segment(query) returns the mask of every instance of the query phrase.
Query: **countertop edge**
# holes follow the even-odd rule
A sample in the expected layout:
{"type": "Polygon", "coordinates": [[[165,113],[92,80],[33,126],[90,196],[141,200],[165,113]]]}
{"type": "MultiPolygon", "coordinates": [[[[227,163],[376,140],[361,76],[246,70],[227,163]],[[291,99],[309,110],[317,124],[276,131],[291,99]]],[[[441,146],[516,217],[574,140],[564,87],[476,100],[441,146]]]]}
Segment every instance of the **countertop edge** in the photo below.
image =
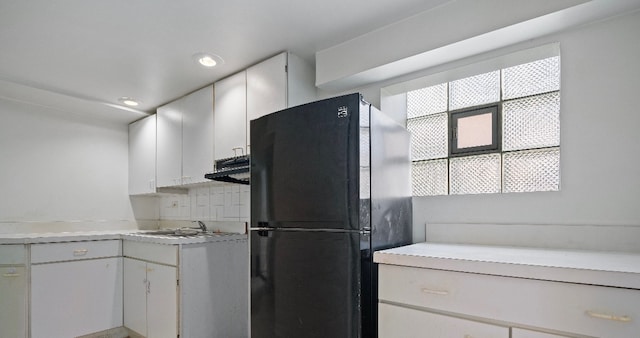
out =
{"type": "Polygon", "coordinates": [[[585,259],[601,256],[607,259],[623,258],[627,260],[631,259],[631,263],[640,262],[640,255],[620,254],[605,252],[585,252],[524,248],[463,245],[454,245],[430,243],[419,243],[406,246],[374,252],[374,263],[383,264],[481,274],[562,282],[640,289],[640,266],[624,271],[623,269],[613,270],[603,269],[599,267],[589,268],[589,262],[580,261],[582,254],[585,259]],[[566,264],[562,265],[542,264],[540,260],[532,261],[526,258],[537,253],[554,256],[571,255],[579,264],[566,264]],[[475,250],[482,251],[486,257],[487,252],[495,252],[495,259],[478,259],[470,254],[475,250]],[[514,261],[512,254],[523,252],[523,258],[519,261],[514,261]],[[506,250],[510,255],[509,260],[501,259],[501,252],[506,250]]]}
{"type": "Polygon", "coordinates": [[[95,232],[72,232],[50,233],[17,234],[4,237],[0,235],[0,245],[9,245],[16,244],[20,245],[69,242],[84,241],[110,240],[114,239],[121,240],[129,240],[172,245],[205,243],[210,242],[247,239],[248,234],[235,233],[231,234],[227,233],[221,236],[212,235],[192,237],[180,237],[156,236],[141,234],[139,230],[132,231],[130,230],[123,231],[95,232]]]}

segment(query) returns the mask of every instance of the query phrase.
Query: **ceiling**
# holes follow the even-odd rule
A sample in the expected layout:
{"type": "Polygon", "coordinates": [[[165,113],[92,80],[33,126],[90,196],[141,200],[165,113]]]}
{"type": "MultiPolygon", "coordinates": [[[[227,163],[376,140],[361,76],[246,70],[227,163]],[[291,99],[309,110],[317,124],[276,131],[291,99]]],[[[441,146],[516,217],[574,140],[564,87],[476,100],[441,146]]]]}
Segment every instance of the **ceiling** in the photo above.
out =
{"type": "Polygon", "coordinates": [[[155,111],[157,107],[245,68],[279,52],[289,50],[313,64],[317,51],[336,45],[392,23],[443,4],[450,0],[324,0],[320,1],[286,0],[238,0],[232,1],[210,0],[68,0],[62,1],[40,0],[18,1],[0,0],[0,97],[82,114],[117,123],[128,123],[155,111]],[[224,59],[224,63],[211,69],[202,68],[194,62],[192,55],[199,52],[215,53],[224,59]],[[125,108],[117,100],[124,95],[142,101],[136,109],[125,108]]]}

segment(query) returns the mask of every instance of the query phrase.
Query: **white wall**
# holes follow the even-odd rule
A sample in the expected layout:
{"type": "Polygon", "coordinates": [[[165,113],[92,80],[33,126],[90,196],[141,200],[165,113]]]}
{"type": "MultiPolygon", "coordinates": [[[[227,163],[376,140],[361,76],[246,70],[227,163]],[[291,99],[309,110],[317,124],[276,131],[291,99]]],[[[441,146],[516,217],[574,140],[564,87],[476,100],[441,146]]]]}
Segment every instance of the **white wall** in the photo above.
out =
{"type": "MultiPolygon", "coordinates": [[[[473,57],[428,69],[411,75],[358,89],[374,104],[380,104],[380,88],[407,80],[438,73],[516,51],[559,41],[561,52],[561,192],[427,197],[414,197],[414,240],[425,240],[424,224],[434,224],[433,231],[427,230],[427,240],[471,242],[487,228],[492,235],[481,244],[532,245],[562,247],[640,250],[640,111],[638,97],[640,81],[640,12],[610,19],[473,57]],[[548,236],[530,237],[537,231],[547,232],[548,236]],[[561,225],[553,227],[543,225],[561,225]]],[[[332,96],[337,93],[323,92],[322,96],[332,96]]]]}
{"type": "Polygon", "coordinates": [[[0,98],[0,233],[40,231],[58,231],[71,229],[92,230],[127,227],[135,219],[127,190],[128,174],[128,131],[126,125],[108,125],[75,115],[40,106],[0,98]]]}

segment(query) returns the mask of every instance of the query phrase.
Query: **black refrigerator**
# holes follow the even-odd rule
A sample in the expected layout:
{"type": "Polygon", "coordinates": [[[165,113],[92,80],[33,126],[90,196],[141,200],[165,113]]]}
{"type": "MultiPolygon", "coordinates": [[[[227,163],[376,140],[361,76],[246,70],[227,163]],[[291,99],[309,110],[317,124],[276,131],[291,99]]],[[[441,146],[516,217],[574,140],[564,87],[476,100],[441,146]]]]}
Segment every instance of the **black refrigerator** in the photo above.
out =
{"type": "Polygon", "coordinates": [[[251,221],[250,226],[251,338],[358,337],[377,337],[377,267],[372,261],[373,251],[410,244],[412,231],[412,218],[409,145],[410,137],[405,128],[363,100],[360,94],[356,93],[289,108],[250,121],[251,167],[251,221]]]}

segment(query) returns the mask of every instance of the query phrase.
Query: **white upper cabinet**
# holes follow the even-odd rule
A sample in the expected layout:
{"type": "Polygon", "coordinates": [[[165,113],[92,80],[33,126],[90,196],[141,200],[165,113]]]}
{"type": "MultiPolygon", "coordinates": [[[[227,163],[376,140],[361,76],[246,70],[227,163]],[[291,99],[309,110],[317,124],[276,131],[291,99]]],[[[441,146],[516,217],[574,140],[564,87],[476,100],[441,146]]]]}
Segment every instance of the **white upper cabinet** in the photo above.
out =
{"type": "Polygon", "coordinates": [[[245,154],[246,148],[246,107],[247,103],[246,84],[246,72],[243,71],[215,83],[215,130],[214,134],[215,138],[215,159],[221,159],[245,154]]]}
{"type": "Polygon", "coordinates": [[[313,101],[317,98],[314,83],[314,71],[303,60],[291,53],[284,52],[251,67],[246,70],[247,84],[247,128],[247,150],[250,151],[250,121],[263,116],[286,108],[313,101]]]}
{"type": "Polygon", "coordinates": [[[204,174],[211,171],[213,167],[213,85],[204,88],[158,108],[157,113],[157,187],[168,187],[194,183],[205,182],[204,174]]]}
{"type": "Polygon", "coordinates": [[[157,108],[157,115],[157,187],[164,187],[180,185],[182,173],[182,122],[183,108],[185,99],[182,98],[157,108]]]}
{"type": "Polygon", "coordinates": [[[214,143],[213,84],[195,92],[186,97],[184,112],[182,119],[182,184],[188,184],[205,182],[210,181],[204,178],[204,174],[213,170],[214,143]]]}
{"type": "Polygon", "coordinates": [[[287,64],[287,53],[282,53],[253,66],[247,69],[247,124],[251,120],[255,119],[273,112],[281,110],[287,107],[287,74],[286,70],[287,64]]]}
{"type": "Polygon", "coordinates": [[[313,69],[299,58],[289,52],[283,52],[234,75],[215,83],[215,159],[219,159],[242,155],[250,153],[250,121],[260,117],[286,108],[315,100],[316,94],[313,69]]]}
{"type": "Polygon", "coordinates": [[[152,115],[135,122],[129,125],[129,194],[134,195],[141,194],[156,193],[156,115],[152,115]]]}

